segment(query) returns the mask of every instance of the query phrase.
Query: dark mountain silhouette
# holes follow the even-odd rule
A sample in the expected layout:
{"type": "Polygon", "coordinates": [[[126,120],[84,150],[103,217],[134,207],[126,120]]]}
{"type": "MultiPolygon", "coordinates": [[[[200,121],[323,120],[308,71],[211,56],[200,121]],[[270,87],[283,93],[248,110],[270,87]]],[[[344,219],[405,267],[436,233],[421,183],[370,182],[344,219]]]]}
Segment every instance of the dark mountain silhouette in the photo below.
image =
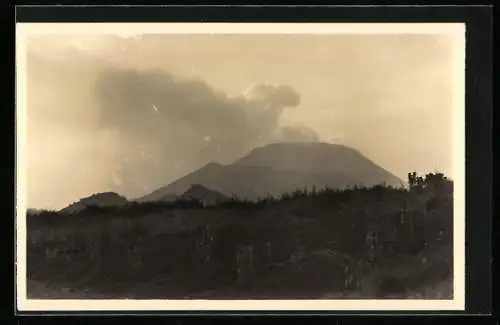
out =
{"type": "Polygon", "coordinates": [[[225,195],[217,191],[212,190],[202,185],[198,184],[193,184],[189,189],[180,196],[175,199],[178,200],[194,200],[201,201],[205,205],[213,205],[230,199],[225,195]]]}
{"type": "Polygon", "coordinates": [[[76,213],[85,209],[91,206],[104,207],[119,207],[124,206],[128,204],[128,200],[124,197],[116,193],[112,192],[102,192],[104,193],[99,193],[83,198],[76,202],[61,210],[60,212],[65,213],[76,213]]]}
{"type": "Polygon", "coordinates": [[[161,200],[167,195],[179,195],[189,189],[192,184],[199,184],[228,196],[237,196],[238,198],[254,200],[259,197],[276,196],[302,188],[321,188],[327,186],[331,188],[342,188],[347,186],[360,185],[368,186],[385,183],[389,185],[399,186],[402,182],[398,178],[374,163],[355,150],[344,146],[322,143],[294,143],[292,144],[274,144],[252,150],[249,154],[230,165],[211,163],[139,199],[140,202],[161,200]]]}
{"type": "Polygon", "coordinates": [[[176,194],[167,194],[160,198],[159,201],[166,202],[173,202],[177,200],[180,196],[176,194]]]}
{"type": "Polygon", "coordinates": [[[271,168],[281,170],[288,170],[297,172],[330,174],[342,174],[367,186],[375,185],[384,183],[395,186],[400,185],[402,181],[364,156],[358,151],[349,147],[341,145],[324,143],[282,143],[272,144],[252,150],[249,154],[236,161],[233,165],[240,166],[258,166],[271,168]]]}

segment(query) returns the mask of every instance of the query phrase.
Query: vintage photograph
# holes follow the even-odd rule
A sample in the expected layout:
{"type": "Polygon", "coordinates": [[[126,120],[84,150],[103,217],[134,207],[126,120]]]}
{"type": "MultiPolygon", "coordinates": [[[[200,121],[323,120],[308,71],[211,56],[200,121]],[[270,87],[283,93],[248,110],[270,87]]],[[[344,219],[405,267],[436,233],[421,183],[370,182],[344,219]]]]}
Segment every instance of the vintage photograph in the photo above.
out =
{"type": "Polygon", "coordinates": [[[322,24],[287,24],[179,24],[154,24],[57,24],[18,24],[17,45],[17,291],[18,299],[71,301],[94,300],[103,305],[106,300],[245,301],[343,301],[375,300],[464,301],[464,88],[465,28],[460,24],[322,24]]]}

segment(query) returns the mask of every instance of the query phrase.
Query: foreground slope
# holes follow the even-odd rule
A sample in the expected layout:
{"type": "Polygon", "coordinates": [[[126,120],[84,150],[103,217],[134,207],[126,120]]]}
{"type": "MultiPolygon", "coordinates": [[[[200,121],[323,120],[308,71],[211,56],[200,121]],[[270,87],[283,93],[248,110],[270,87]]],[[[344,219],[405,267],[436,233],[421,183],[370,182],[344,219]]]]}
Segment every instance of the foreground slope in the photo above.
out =
{"type": "Polygon", "coordinates": [[[413,297],[451,299],[453,278],[453,188],[448,184],[434,188],[428,187],[412,190],[379,187],[354,189],[344,191],[324,190],[313,193],[304,193],[258,203],[243,202],[206,208],[198,207],[177,208],[166,204],[137,204],[115,209],[113,214],[106,210],[89,210],[80,217],[55,215],[44,217],[39,215],[28,218],[27,268],[28,292],[31,297],[66,297],[65,289],[90,297],[164,299],[203,298],[218,299],[233,298],[256,299],[311,299],[323,297],[361,298],[365,299],[413,297]],[[34,222],[41,218],[48,218],[46,222],[34,222]]]}

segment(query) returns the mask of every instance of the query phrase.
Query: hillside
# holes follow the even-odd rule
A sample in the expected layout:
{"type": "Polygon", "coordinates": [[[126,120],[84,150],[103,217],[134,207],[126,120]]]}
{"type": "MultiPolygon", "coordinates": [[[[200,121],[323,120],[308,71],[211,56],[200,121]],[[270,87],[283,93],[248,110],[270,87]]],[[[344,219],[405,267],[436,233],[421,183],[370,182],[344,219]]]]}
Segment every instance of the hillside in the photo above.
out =
{"type": "Polygon", "coordinates": [[[180,196],[175,199],[178,200],[183,200],[188,201],[192,200],[201,201],[205,205],[214,205],[228,200],[227,196],[221,193],[207,188],[207,187],[197,184],[193,184],[189,189],[180,196]]]}
{"type": "Polygon", "coordinates": [[[157,201],[164,202],[175,202],[180,196],[181,195],[173,194],[168,194],[163,196],[157,201]]]}
{"type": "Polygon", "coordinates": [[[124,197],[116,193],[112,192],[102,192],[104,193],[99,193],[83,198],[76,202],[61,210],[62,213],[76,213],[81,211],[87,208],[92,206],[99,207],[117,207],[124,206],[128,204],[128,200],[124,197]]]}
{"type": "Polygon", "coordinates": [[[219,192],[229,197],[235,196],[242,199],[255,200],[260,197],[277,196],[306,186],[310,188],[314,186],[318,188],[322,188],[326,186],[337,188],[343,187],[347,184],[355,184],[356,181],[341,175],[287,171],[288,170],[276,170],[264,167],[223,165],[211,163],[192,173],[182,178],[139,199],[138,202],[154,201],[159,200],[167,195],[171,197],[173,194],[185,192],[193,184],[199,184],[219,192]]]}
{"type": "Polygon", "coordinates": [[[357,182],[360,182],[367,186],[385,183],[388,185],[399,186],[402,181],[364,156],[357,150],[342,145],[323,143],[276,143],[252,150],[249,154],[236,161],[233,165],[240,166],[258,166],[271,168],[277,170],[288,170],[297,172],[342,175],[357,182]]]}
{"type": "MultiPolygon", "coordinates": [[[[67,297],[69,288],[77,296],[119,298],[173,299],[202,298],[220,299],[229,298],[260,299],[311,299],[325,297],[355,297],[363,299],[419,297],[423,298],[448,299],[452,298],[453,262],[453,189],[451,181],[441,180],[437,183],[416,184],[410,189],[382,187],[349,189],[345,190],[321,189],[316,192],[297,191],[281,198],[252,203],[233,200],[230,205],[223,204],[212,207],[191,206],[179,207],[165,203],[137,203],[109,210],[91,209],[78,216],[61,217],[58,213],[28,217],[27,270],[30,297],[50,298],[67,297]],[[438,285],[440,290],[430,290],[438,285]]],[[[193,186],[196,193],[201,187],[193,186]]]]}
{"type": "Polygon", "coordinates": [[[367,186],[384,183],[397,186],[401,185],[401,181],[396,177],[375,164],[354,150],[343,146],[322,143],[306,144],[292,143],[294,144],[275,144],[252,150],[249,154],[230,165],[211,163],[137,200],[141,202],[160,200],[167,195],[178,195],[184,192],[193,184],[200,184],[230,197],[235,196],[242,199],[254,200],[260,197],[277,196],[305,187],[312,188],[342,188],[355,185],[363,185],[367,186]]]}

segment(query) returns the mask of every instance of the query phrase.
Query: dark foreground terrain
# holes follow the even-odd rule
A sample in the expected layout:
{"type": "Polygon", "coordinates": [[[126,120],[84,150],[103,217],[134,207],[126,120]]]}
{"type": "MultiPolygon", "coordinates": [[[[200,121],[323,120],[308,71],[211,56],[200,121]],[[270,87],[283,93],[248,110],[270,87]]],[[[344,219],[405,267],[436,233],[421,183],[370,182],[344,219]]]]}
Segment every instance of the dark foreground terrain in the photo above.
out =
{"type": "Polygon", "coordinates": [[[27,252],[28,298],[69,299],[113,299],[125,298],[148,299],[288,299],[345,298],[363,299],[403,298],[452,299],[453,259],[453,183],[438,175],[429,175],[423,180],[416,181],[407,189],[381,186],[343,190],[301,190],[276,199],[270,198],[256,202],[231,200],[213,207],[203,207],[198,204],[150,203],[136,203],[114,208],[89,208],[74,215],[52,212],[28,214],[28,241],[27,252]]]}

